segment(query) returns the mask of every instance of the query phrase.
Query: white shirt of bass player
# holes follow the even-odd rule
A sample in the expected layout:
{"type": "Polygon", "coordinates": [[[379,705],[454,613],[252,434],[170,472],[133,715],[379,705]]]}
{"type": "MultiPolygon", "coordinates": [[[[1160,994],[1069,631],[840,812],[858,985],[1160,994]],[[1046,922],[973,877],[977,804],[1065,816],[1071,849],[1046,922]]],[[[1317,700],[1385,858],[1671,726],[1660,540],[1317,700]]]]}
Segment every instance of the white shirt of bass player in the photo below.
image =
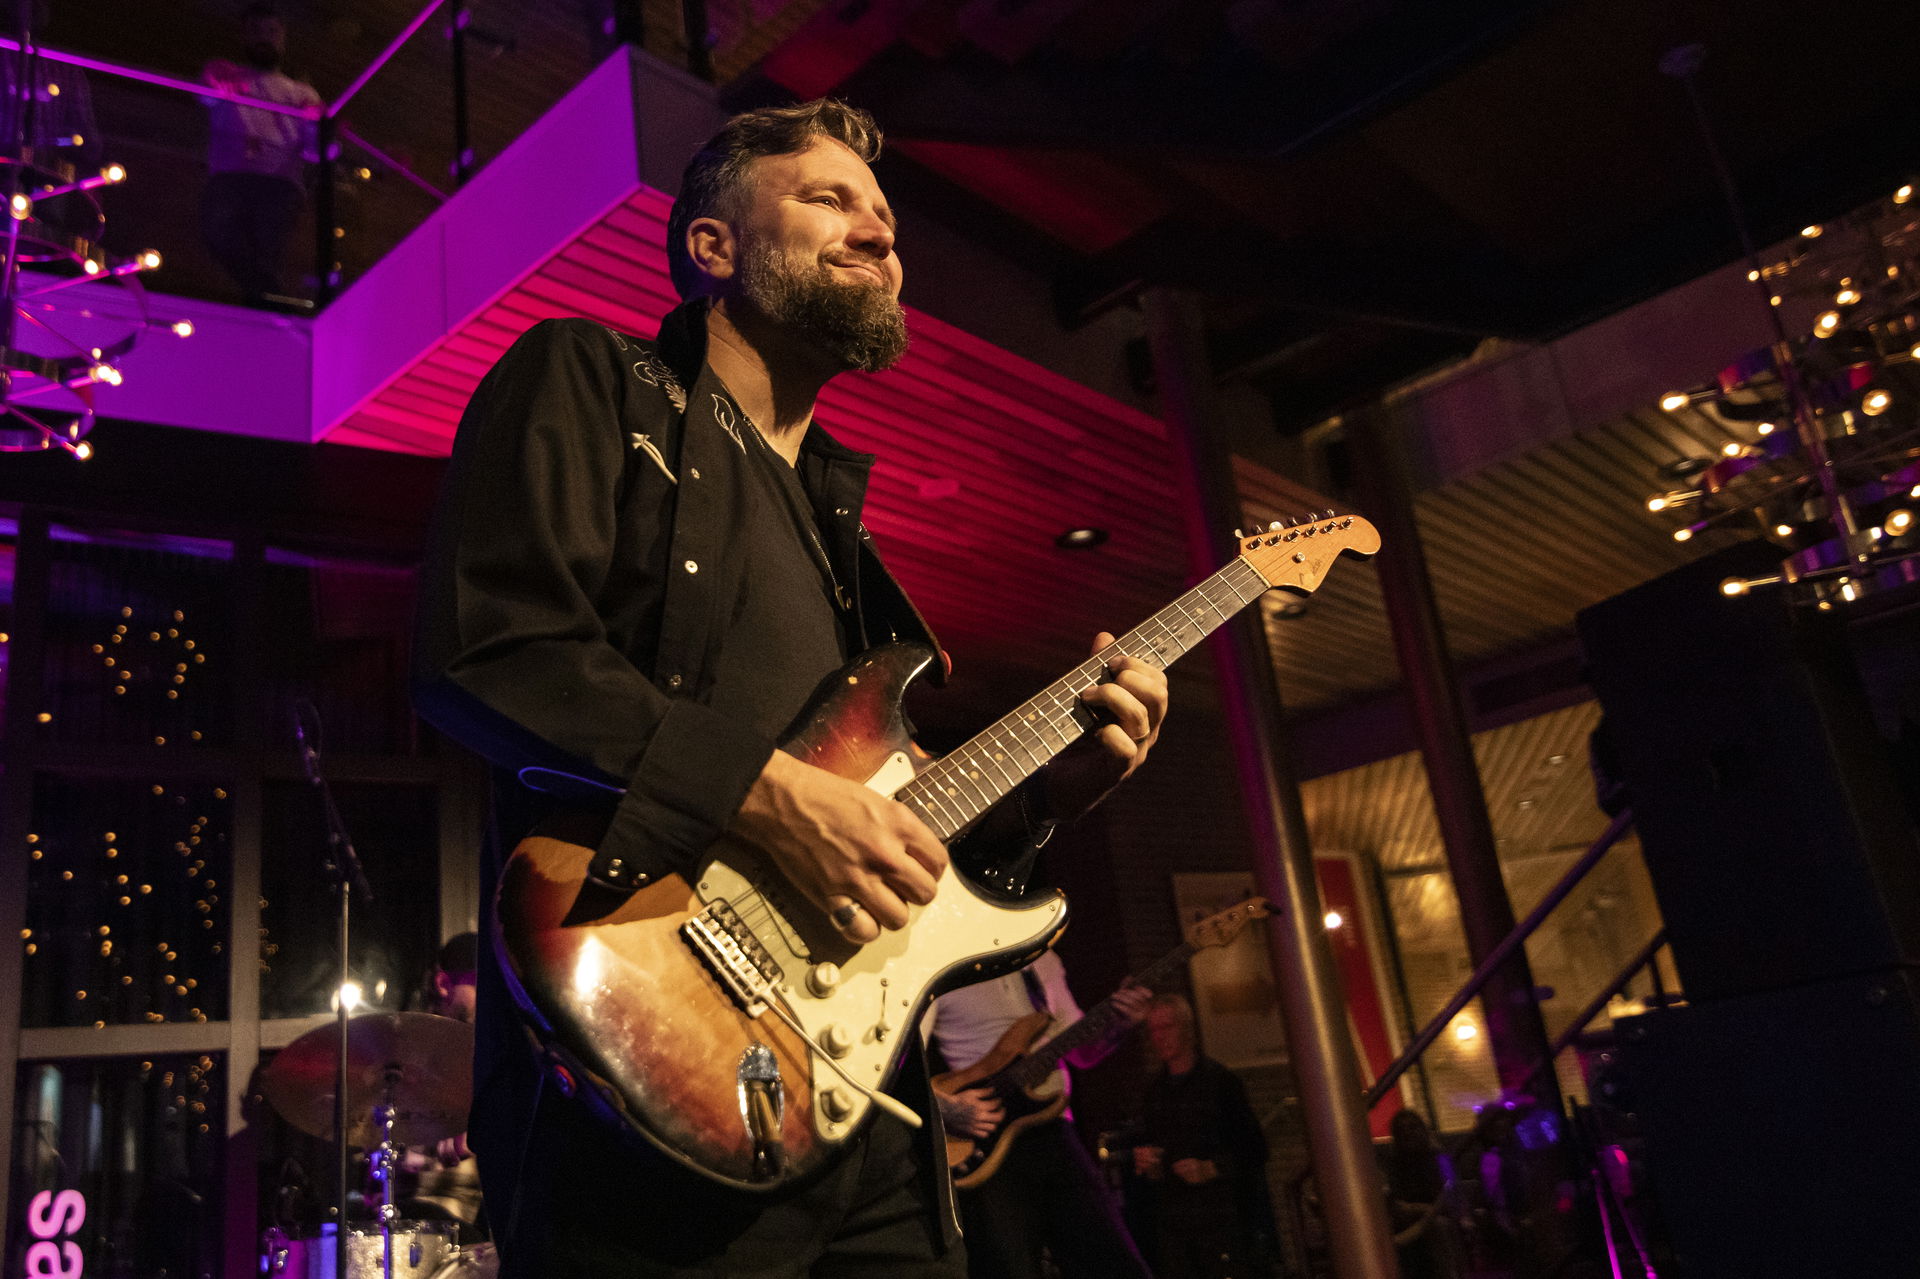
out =
{"type": "MultiPolygon", "coordinates": [[[[940,1052],[951,1070],[964,1070],[987,1055],[1011,1026],[1036,1011],[1021,972],[1013,972],[998,978],[958,989],[938,997],[922,1020],[922,1033],[940,1052]]],[[[1082,1013],[1067,984],[1063,962],[1049,949],[1028,968],[1039,979],[1054,1024],[1037,1042],[1044,1042],[1080,1019],[1082,1013]]],[[[1055,1081],[1062,1092],[1068,1087],[1065,1069],[1055,1072],[1055,1081]]]]}

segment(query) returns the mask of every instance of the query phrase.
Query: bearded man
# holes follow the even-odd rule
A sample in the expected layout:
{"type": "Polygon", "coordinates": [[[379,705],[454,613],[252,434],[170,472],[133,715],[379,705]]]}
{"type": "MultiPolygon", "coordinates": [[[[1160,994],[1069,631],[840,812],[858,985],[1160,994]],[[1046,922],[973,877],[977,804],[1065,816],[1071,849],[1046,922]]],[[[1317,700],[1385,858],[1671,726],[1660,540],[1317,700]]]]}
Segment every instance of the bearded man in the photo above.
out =
{"type": "MultiPolygon", "coordinates": [[[[490,908],[503,852],[531,830],[594,849],[598,894],[692,873],[721,834],[755,845],[851,944],[869,943],[939,892],[949,850],[906,806],[775,749],[818,684],[858,651],[892,639],[938,645],[878,556],[859,516],[873,457],[842,447],[812,421],[816,395],[835,375],[885,370],[907,346],[894,218],[870,168],[881,138],[866,114],[829,101],[738,115],[691,161],[668,227],[668,255],[682,303],[651,343],[577,319],[542,323],[522,337],[481,384],[460,426],[423,583],[415,700],[424,716],[495,763],[494,818],[481,888],[490,908]]],[[[721,1186],[602,1126],[545,1077],[516,1016],[492,946],[482,947],[472,1132],[506,1276],[962,1276],[965,1272],[935,1130],[875,1111],[820,1174],[764,1195],[721,1186]]],[[[1166,680],[1155,668],[1121,656],[1082,698],[1103,722],[982,821],[954,853],[1024,866],[1055,818],[1082,812],[1145,758],[1166,707],[1166,680]]],[[[934,1112],[917,1043],[887,1091],[923,1119],[934,1112]]]]}

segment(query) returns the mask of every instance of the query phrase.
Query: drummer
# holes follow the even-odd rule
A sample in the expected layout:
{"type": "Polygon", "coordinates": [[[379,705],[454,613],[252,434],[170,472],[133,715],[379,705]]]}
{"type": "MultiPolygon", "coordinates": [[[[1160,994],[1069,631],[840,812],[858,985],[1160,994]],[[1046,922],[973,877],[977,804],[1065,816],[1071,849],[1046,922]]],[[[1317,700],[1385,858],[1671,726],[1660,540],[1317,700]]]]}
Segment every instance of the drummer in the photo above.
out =
{"type": "MultiPolygon", "coordinates": [[[[399,1166],[403,1173],[417,1173],[416,1188],[399,1203],[402,1217],[457,1221],[461,1243],[470,1243],[487,1237],[482,1211],[482,1194],[477,1164],[463,1133],[440,1140],[434,1148],[408,1148],[399,1166]]],[[[441,947],[422,996],[426,1012],[471,1024],[474,1016],[477,973],[477,934],[466,932],[451,938],[441,947]]]]}

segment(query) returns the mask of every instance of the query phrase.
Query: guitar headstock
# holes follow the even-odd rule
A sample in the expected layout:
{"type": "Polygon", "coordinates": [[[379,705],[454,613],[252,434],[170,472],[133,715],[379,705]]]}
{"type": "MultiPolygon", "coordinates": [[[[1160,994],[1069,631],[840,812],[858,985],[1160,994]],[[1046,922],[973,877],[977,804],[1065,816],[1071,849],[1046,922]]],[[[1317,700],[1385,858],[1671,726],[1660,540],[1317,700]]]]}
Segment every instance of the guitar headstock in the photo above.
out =
{"type": "Polygon", "coordinates": [[[1300,521],[1288,526],[1274,525],[1267,530],[1238,538],[1240,555],[1269,585],[1305,594],[1317,588],[1333,564],[1342,554],[1368,559],[1379,550],[1380,536],[1368,520],[1356,515],[1329,515],[1300,521]]]}
{"type": "Polygon", "coordinates": [[[1229,908],[1194,923],[1186,929],[1186,939],[1196,950],[1230,944],[1251,921],[1268,917],[1272,913],[1269,903],[1263,897],[1250,897],[1229,908]]]}

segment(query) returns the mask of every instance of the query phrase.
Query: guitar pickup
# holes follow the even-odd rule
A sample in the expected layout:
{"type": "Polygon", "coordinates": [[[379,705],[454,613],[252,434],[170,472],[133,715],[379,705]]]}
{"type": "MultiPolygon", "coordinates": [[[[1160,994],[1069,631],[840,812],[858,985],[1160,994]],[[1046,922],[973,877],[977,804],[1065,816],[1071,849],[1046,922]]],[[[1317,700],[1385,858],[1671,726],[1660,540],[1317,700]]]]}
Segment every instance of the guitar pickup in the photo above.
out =
{"type": "Polygon", "coordinates": [[[766,1011],[767,992],[783,980],[783,972],[729,903],[723,900],[714,902],[684,922],[680,931],[690,947],[748,1016],[757,1017],[766,1011]]]}

